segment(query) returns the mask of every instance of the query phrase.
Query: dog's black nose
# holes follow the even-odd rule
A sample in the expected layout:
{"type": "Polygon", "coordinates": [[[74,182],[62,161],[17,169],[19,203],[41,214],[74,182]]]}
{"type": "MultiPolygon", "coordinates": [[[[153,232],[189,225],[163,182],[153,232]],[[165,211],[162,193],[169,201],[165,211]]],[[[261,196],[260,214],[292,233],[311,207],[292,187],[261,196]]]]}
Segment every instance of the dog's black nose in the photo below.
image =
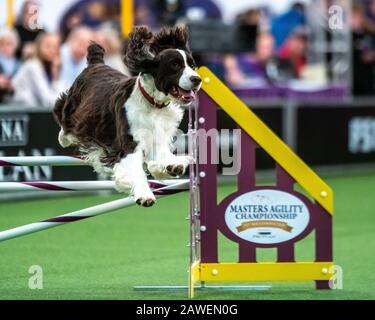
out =
{"type": "Polygon", "coordinates": [[[193,84],[194,86],[198,86],[201,82],[202,81],[200,77],[196,76],[192,76],[191,75],[190,80],[193,84]]]}

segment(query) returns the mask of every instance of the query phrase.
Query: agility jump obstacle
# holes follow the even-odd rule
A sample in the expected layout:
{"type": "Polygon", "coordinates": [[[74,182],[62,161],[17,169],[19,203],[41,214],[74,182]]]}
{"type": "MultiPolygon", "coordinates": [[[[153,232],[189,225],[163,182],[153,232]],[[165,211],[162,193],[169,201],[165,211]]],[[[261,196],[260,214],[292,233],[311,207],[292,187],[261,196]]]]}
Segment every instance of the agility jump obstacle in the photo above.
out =
{"type": "MultiPolygon", "coordinates": [[[[195,162],[190,164],[188,180],[149,181],[155,193],[158,197],[183,191],[190,190],[190,258],[188,288],[188,297],[193,299],[195,289],[217,288],[235,290],[247,289],[262,290],[268,286],[206,286],[210,282],[307,281],[315,281],[317,289],[330,289],[329,282],[333,275],[332,238],[333,193],[330,187],[320,178],[239,99],[213,74],[207,68],[203,67],[198,70],[203,82],[199,97],[199,107],[189,109],[188,149],[195,162]],[[240,160],[241,168],[237,178],[237,190],[218,202],[217,187],[218,167],[212,156],[212,150],[207,143],[206,161],[201,164],[198,132],[200,128],[206,131],[217,128],[217,113],[220,108],[234,120],[241,132],[240,146],[241,150],[240,160]],[[257,147],[264,150],[275,160],[276,185],[258,186],[255,180],[257,147]],[[315,232],[315,261],[295,261],[295,243],[315,232]],[[238,261],[224,262],[220,260],[219,234],[223,235],[238,246],[238,261]],[[257,248],[277,248],[277,262],[257,262],[257,248]],[[295,190],[298,183],[309,197],[295,190]]],[[[80,220],[134,205],[134,198],[128,197],[24,226],[0,232],[0,241],[3,241],[67,223],[80,220]]],[[[94,190],[112,190],[114,185],[112,181],[51,182],[8,182],[0,183],[0,190],[30,190],[71,191],[94,190]]],[[[0,157],[0,166],[26,166],[43,165],[64,166],[87,165],[84,161],[78,158],[62,156],[48,157],[0,157]]],[[[140,290],[187,289],[183,286],[164,286],[162,287],[136,287],[140,290]]]]}
{"type": "Polygon", "coordinates": [[[199,188],[199,206],[194,206],[191,218],[191,227],[192,233],[190,247],[191,252],[189,288],[189,297],[193,297],[196,283],[231,281],[233,282],[314,280],[318,289],[329,289],[329,280],[333,277],[332,235],[333,193],[330,187],[319,177],[239,99],[213,74],[207,68],[203,67],[198,71],[203,80],[197,115],[198,128],[206,131],[217,128],[217,110],[222,109],[232,118],[241,130],[241,168],[237,178],[237,190],[218,203],[217,186],[217,166],[211,158],[212,152],[207,152],[207,164],[200,164],[199,157],[195,170],[195,186],[199,188]],[[258,147],[266,151],[275,161],[276,185],[257,186],[255,181],[256,167],[256,151],[258,147]],[[315,261],[303,262],[295,262],[295,244],[315,231],[315,261]],[[238,245],[238,260],[234,262],[221,262],[219,256],[218,237],[219,233],[238,245]],[[257,248],[277,248],[277,262],[257,262],[256,252],[257,248]],[[312,199],[295,190],[295,184],[299,184],[312,199]],[[273,212],[276,209],[280,210],[278,214],[273,212]]]}

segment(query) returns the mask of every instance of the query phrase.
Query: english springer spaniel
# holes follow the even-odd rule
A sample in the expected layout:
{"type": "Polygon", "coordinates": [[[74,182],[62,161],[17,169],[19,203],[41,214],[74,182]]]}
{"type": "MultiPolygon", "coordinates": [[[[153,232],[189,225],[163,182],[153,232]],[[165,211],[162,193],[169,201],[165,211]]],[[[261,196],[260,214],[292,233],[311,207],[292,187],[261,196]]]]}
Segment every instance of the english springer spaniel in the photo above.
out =
{"type": "Polygon", "coordinates": [[[133,194],[137,204],[147,207],[152,206],[156,200],[149,186],[144,168],[156,179],[164,179],[183,175],[190,161],[189,156],[176,156],[171,151],[171,143],[183,115],[183,107],[193,102],[201,85],[201,79],[194,70],[195,66],[188,43],[188,30],[184,27],[180,27],[164,28],[155,35],[145,27],[136,27],[130,35],[124,57],[124,63],[135,76],[130,78],[104,64],[104,49],[94,42],[89,47],[87,56],[88,66],[77,78],[71,88],[58,99],[54,108],[54,115],[61,128],[58,138],[60,144],[64,147],[75,145],[79,147],[80,152],[92,165],[97,172],[103,175],[112,175],[118,191],[133,194]]]}

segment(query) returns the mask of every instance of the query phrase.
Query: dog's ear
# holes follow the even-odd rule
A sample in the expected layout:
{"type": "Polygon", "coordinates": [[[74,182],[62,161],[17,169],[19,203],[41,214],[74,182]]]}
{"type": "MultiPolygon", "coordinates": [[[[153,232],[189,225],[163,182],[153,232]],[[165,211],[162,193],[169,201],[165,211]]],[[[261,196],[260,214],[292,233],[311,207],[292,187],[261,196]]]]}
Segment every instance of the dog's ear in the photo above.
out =
{"type": "Polygon", "coordinates": [[[152,51],[151,44],[153,40],[154,36],[152,32],[145,26],[139,26],[134,28],[130,34],[128,39],[124,47],[124,53],[123,60],[128,69],[130,70],[133,75],[139,74],[141,72],[148,73],[152,73],[155,69],[158,63],[158,62],[155,58],[155,52],[152,51]]]}
{"type": "Polygon", "coordinates": [[[188,45],[189,37],[189,31],[187,26],[183,25],[178,25],[172,28],[168,27],[163,28],[156,34],[155,34],[152,40],[151,47],[154,52],[160,52],[166,49],[170,49],[171,48],[184,50],[190,52],[189,43],[188,45]]]}

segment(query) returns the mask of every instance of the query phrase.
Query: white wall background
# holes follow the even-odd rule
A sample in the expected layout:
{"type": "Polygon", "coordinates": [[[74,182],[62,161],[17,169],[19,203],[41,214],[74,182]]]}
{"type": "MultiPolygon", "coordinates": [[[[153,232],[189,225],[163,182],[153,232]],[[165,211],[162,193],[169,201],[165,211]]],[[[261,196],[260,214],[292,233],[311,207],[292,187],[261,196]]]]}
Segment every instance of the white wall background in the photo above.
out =
{"type": "MultiPolygon", "coordinates": [[[[213,0],[221,9],[223,13],[225,21],[229,22],[241,11],[252,7],[256,7],[260,5],[269,5],[274,12],[281,12],[289,7],[295,0],[219,0],[213,0]]],[[[65,11],[72,3],[76,2],[76,0],[39,0],[42,6],[42,17],[43,25],[49,30],[54,31],[57,27],[61,17],[65,11]]],[[[6,0],[0,0],[0,26],[4,26],[6,19],[6,0]]],[[[17,14],[24,0],[14,0],[17,14]]],[[[310,0],[299,0],[302,2],[307,2],[310,0]]]]}

